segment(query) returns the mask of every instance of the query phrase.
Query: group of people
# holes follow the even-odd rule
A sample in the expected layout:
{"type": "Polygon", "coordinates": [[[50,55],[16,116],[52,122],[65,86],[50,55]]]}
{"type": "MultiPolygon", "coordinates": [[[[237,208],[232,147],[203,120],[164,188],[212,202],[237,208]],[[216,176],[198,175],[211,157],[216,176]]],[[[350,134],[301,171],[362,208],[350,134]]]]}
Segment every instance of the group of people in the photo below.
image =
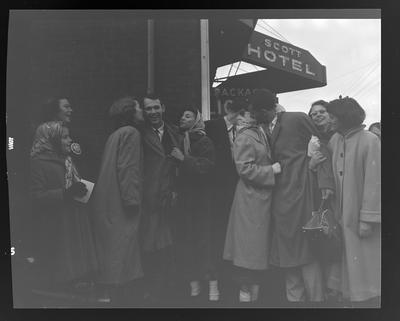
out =
{"type": "Polygon", "coordinates": [[[232,278],[238,285],[238,302],[258,302],[262,273],[272,267],[281,268],[285,275],[286,297],[289,302],[324,302],[329,299],[365,302],[380,298],[380,224],[381,220],[380,181],[380,137],[364,129],[365,112],[355,99],[347,97],[327,102],[321,100],[313,103],[309,113],[287,112],[278,104],[275,94],[268,90],[256,90],[248,100],[236,100],[227,106],[225,117],[204,122],[200,113],[193,105],[183,109],[178,127],[164,120],[165,106],[157,95],[150,94],[140,99],[125,97],[114,102],[108,112],[113,131],[106,141],[94,189],[87,204],[77,201],[89,192],[75,165],[80,153],[79,145],[72,142],[68,128],[72,111],[66,96],[55,99],[52,119],[47,119],[37,128],[31,152],[31,197],[33,205],[38,284],[51,288],[73,288],[91,281],[95,283],[99,302],[113,302],[135,288],[137,280],[144,280],[143,299],[156,303],[172,289],[177,278],[187,285],[187,295],[194,298],[206,291],[209,301],[219,301],[224,294],[227,264],[232,278]],[[343,254],[341,260],[325,263],[315,256],[302,229],[322,201],[327,200],[343,233],[343,254]]]}

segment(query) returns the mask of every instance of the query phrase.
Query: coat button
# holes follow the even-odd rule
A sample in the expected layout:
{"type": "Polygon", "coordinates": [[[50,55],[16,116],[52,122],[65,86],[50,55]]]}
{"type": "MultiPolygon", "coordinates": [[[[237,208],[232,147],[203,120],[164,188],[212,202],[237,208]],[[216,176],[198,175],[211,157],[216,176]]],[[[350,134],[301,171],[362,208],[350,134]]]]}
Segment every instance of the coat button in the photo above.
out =
{"type": "Polygon", "coordinates": [[[342,157],[343,159],[344,155],[343,153],[342,153],[340,153],[340,157],[342,157]]]}
{"type": "Polygon", "coordinates": [[[343,171],[341,171],[339,172],[340,176],[343,176],[343,171]]]}

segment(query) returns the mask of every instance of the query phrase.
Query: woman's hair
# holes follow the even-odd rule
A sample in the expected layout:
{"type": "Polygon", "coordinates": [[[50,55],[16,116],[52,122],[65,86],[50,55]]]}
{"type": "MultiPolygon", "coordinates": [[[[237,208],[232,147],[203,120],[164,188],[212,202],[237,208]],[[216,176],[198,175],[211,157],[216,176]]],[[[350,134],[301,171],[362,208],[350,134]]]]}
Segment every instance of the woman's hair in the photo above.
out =
{"type": "Polygon", "coordinates": [[[200,111],[195,107],[184,107],[182,108],[181,109],[180,115],[183,116],[183,115],[185,111],[189,111],[193,113],[195,116],[196,117],[198,112],[200,111]]]}
{"type": "Polygon", "coordinates": [[[381,129],[381,124],[380,122],[376,122],[370,125],[368,130],[371,131],[371,129],[375,127],[379,129],[380,131],[381,129]]]}
{"type": "Polygon", "coordinates": [[[134,118],[136,111],[135,107],[138,102],[136,98],[132,96],[126,96],[115,101],[112,105],[109,110],[109,114],[111,121],[114,130],[120,127],[127,125],[134,125],[134,118]]]}
{"type": "Polygon", "coordinates": [[[326,110],[328,103],[328,102],[324,100],[318,100],[314,102],[311,105],[310,109],[308,113],[308,114],[311,118],[311,113],[314,106],[316,105],[320,105],[324,107],[325,107],[326,110]]]}
{"type": "Polygon", "coordinates": [[[254,110],[259,110],[263,109],[270,110],[274,109],[276,107],[277,99],[276,95],[271,91],[267,89],[256,89],[250,97],[249,99],[249,103],[253,106],[254,110]]]}
{"type": "Polygon", "coordinates": [[[57,114],[59,113],[60,109],[60,100],[63,99],[69,99],[65,96],[52,96],[54,97],[50,97],[45,100],[42,106],[41,113],[41,117],[40,122],[45,122],[57,120],[57,114]]]}
{"type": "Polygon", "coordinates": [[[227,109],[234,113],[246,111],[248,107],[248,102],[246,99],[242,98],[234,98],[231,103],[227,104],[227,109]]]}
{"type": "Polygon", "coordinates": [[[364,110],[355,99],[348,97],[336,99],[329,102],[327,109],[328,113],[333,115],[337,117],[339,125],[344,129],[349,129],[353,128],[362,124],[365,119],[366,115],[364,110]]]}

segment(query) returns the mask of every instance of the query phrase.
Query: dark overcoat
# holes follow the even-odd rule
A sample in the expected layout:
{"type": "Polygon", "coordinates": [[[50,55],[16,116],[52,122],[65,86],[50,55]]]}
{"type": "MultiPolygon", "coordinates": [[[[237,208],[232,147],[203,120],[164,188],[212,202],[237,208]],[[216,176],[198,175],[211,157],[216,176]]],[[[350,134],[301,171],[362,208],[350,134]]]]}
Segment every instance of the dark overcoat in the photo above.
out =
{"type": "MultiPolygon", "coordinates": [[[[309,158],[307,154],[308,144],[312,135],[319,136],[318,132],[311,120],[305,113],[297,112],[283,112],[278,114],[277,122],[272,133],[271,140],[272,156],[274,160],[280,162],[283,171],[277,176],[273,193],[272,212],[272,228],[273,234],[270,263],[282,267],[295,267],[310,263],[314,260],[309,245],[302,228],[311,217],[314,206],[315,200],[320,195],[315,195],[315,183],[321,183],[325,180],[320,178],[316,180],[313,177],[314,173],[309,168],[309,158]]],[[[319,186],[319,188],[325,188],[328,186],[319,186]]]]}
{"type": "Polygon", "coordinates": [[[143,216],[141,224],[141,244],[145,253],[162,249],[172,244],[171,223],[170,213],[166,208],[171,198],[171,193],[176,191],[176,186],[177,164],[176,160],[170,156],[171,151],[173,147],[180,147],[182,139],[178,133],[178,129],[164,122],[164,126],[163,143],[150,125],[146,125],[142,133],[142,138],[144,153],[144,175],[143,216]]]}
{"type": "Polygon", "coordinates": [[[214,147],[212,142],[207,136],[196,133],[190,133],[190,152],[179,165],[178,178],[177,184],[178,190],[178,203],[175,221],[176,231],[175,235],[178,245],[180,257],[185,265],[181,267],[191,271],[185,271],[186,272],[199,273],[193,277],[198,277],[200,273],[206,273],[214,268],[215,257],[214,244],[211,237],[210,228],[214,224],[214,220],[211,201],[210,197],[212,192],[210,188],[212,185],[211,176],[214,165],[214,147]]]}
{"type": "Polygon", "coordinates": [[[30,168],[31,174],[30,193],[32,204],[32,224],[31,229],[35,231],[35,237],[33,241],[34,256],[38,267],[37,283],[44,286],[50,286],[65,283],[86,276],[97,269],[97,261],[92,232],[88,212],[83,204],[73,200],[65,200],[63,191],[65,186],[65,160],[51,153],[44,153],[31,160],[30,168]]]}
{"type": "Polygon", "coordinates": [[[226,124],[223,118],[205,121],[205,129],[208,136],[214,144],[215,152],[215,165],[212,171],[211,179],[212,183],[211,187],[212,191],[211,195],[214,224],[211,231],[213,236],[216,250],[218,253],[218,257],[222,258],[229,215],[232,204],[235,191],[238,180],[238,174],[235,166],[228,132],[226,124]]]}

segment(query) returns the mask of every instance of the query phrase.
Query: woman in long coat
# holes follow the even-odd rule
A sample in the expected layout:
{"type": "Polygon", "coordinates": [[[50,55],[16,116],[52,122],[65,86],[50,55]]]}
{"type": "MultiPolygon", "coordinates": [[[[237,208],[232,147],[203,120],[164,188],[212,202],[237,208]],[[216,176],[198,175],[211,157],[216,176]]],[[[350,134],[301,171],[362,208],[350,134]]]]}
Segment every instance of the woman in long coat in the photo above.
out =
{"type": "Polygon", "coordinates": [[[354,302],[365,301],[369,299],[379,299],[381,292],[381,202],[380,194],[381,184],[381,144],[379,138],[374,134],[365,130],[362,124],[365,118],[365,112],[353,98],[338,99],[330,102],[327,109],[331,116],[337,123],[336,129],[337,133],[330,140],[329,147],[332,152],[332,161],[336,187],[336,207],[340,214],[340,220],[343,230],[345,250],[341,272],[341,285],[338,290],[342,292],[344,298],[354,302]]]}
{"type": "MultiPolygon", "coordinates": [[[[257,301],[259,283],[255,271],[261,271],[267,269],[269,265],[268,261],[270,245],[270,228],[272,189],[275,183],[275,174],[280,173],[280,164],[272,162],[271,151],[265,131],[259,126],[253,125],[240,129],[234,142],[233,153],[235,163],[239,176],[239,181],[237,185],[229,219],[223,256],[225,260],[232,261],[233,265],[240,268],[239,270],[241,287],[239,296],[240,302],[257,301]]],[[[260,124],[264,122],[263,113],[253,111],[255,120],[260,124]]]]}
{"type": "Polygon", "coordinates": [[[207,136],[204,130],[205,126],[200,113],[192,108],[186,108],[183,113],[180,122],[180,129],[184,132],[183,151],[175,147],[171,154],[179,161],[177,214],[175,220],[175,234],[178,251],[178,257],[185,281],[191,284],[191,296],[196,296],[200,294],[200,281],[205,280],[209,281],[209,299],[214,300],[219,300],[219,293],[215,270],[213,254],[214,250],[211,237],[211,206],[210,201],[212,181],[210,175],[215,163],[215,154],[213,142],[207,136]]]}
{"type": "Polygon", "coordinates": [[[131,97],[126,97],[115,102],[111,107],[109,113],[114,122],[114,131],[107,140],[103,154],[99,176],[92,196],[93,212],[93,220],[97,251],[99,260],[99,271],[98,282],[105,286],[104,301],[112,300],[113,292],[115,296],[123,288],[120,286],[143,276],[138,239],[138,227],[140,219],[142,196],[142,149],[140,132],[134,127],[143,120],[142,113],[138,101],[131,97]]]}
{"type": "Polygon", "coordinates": [[[80,182],[80,177],[69,155],[71,142],[68,129],[60,122],[51,121],[41,124],[37,129],[31,153],[31,178],[30,191],[33,213],[33,229],[35,233],[34,246],[35,252],[34,257],[38,272],[36,280],[39,286],[49,289],[56,289],[66,288],[72,291],[74,285],[88,277],[97,270],[97,262],[89,217],[83,205],[74,200],[73,197],[83,197],[87,192],[85,185],[80,182]]]}

